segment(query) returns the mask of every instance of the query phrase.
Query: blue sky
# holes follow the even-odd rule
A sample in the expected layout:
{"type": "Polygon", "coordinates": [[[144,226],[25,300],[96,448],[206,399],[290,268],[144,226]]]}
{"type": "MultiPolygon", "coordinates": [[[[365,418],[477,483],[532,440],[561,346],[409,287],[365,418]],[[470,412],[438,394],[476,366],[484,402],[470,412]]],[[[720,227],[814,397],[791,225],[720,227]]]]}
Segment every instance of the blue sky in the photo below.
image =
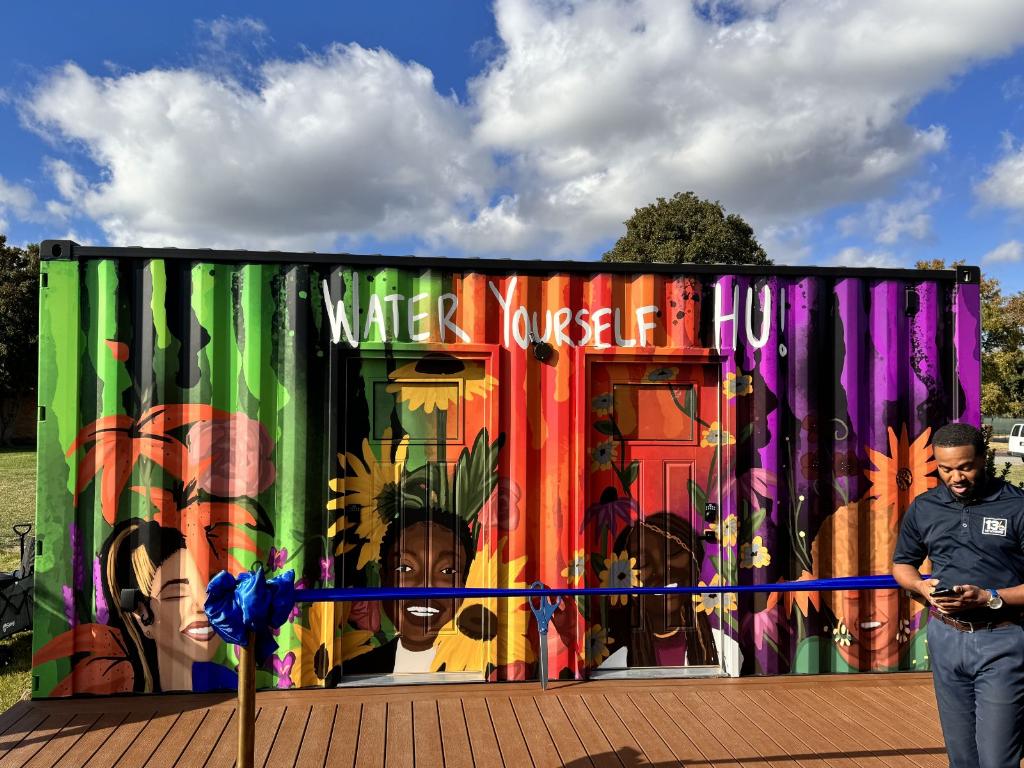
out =
{"type": "Polygon", "coordinates": [[[1016,292],[1024,288],[1024,5],[1014,0],[952,0],[941,5],[864,0],[826,5],[809,0],[567,1],[499,0],[493,4],[472,2],[344,4],[199,3],[5,4],[0,17],[6,43],[0,65],[0,228],[14,244],[70,235],[80,242],[547,258],[596,258],[613,243],[633,208],[684,189],[713,198],[749,220],[776,263],[911,266],[920,258],[965,259],[1016,292]]]}

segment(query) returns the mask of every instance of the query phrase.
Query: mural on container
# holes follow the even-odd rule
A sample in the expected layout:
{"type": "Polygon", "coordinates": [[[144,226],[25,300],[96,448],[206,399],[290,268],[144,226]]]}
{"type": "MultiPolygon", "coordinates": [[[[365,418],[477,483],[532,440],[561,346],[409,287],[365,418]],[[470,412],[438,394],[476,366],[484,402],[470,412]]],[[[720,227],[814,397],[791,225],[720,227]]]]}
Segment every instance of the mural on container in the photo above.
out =
{"type": "MultiPolygon", "coordinates": [[[[113,258],[44,262],[41,316],[39,550],[33,671],[36,696],[233,688],[237,657],[212,631],[203,613],[206,583],[221,569],[295,570],[301,586],[595,586],[709,586],[887,572],[901,514],[915,495],[934,484],[930,430],[950,419],[978,420],[977,285],[859,277],[464,273],[412,269],[113,258]],[[906,289],[919,293],[917,314],[903,312],[906,289]]],[[[741,675],[927,668],[919,604],[892,593],[786,593],[617,596],[566,601],[548,639],[550,677],[576,678],[653,667],[699,667],[741,675]]],[[[466,599],[314,604],[298,606],[277,637],[279,649],[257,676],[261,688],[331,685],[366,676],[421,674],[511,680],[537,677],[538,637],[526,600],[466,599]]]]}

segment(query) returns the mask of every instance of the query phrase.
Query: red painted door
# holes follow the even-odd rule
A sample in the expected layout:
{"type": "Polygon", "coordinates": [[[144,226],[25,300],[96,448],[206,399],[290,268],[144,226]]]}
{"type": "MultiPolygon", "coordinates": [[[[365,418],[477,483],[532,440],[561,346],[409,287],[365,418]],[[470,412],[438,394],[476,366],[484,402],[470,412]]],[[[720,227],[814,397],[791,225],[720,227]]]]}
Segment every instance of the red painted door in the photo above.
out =
{"type": "MultiPolygon", "coordinates": [[[[591,552],[590,584],[606,586],[694,586],[700,581],[706,547],[715,545],[703,538],[718,518],[713,499],[717,499],[717,427],[719,407],[717,369],[704,364],[656,365],[602,361],[591,363],[591,405],[595,415],[591,427],[586,540],[591,552]]],[[[592,602],[588,652],[590,665],[598,670],[661,667],[720,666],[709,614],[702,602],[688,595],[657,594],[603,598],[592,602]]]]}

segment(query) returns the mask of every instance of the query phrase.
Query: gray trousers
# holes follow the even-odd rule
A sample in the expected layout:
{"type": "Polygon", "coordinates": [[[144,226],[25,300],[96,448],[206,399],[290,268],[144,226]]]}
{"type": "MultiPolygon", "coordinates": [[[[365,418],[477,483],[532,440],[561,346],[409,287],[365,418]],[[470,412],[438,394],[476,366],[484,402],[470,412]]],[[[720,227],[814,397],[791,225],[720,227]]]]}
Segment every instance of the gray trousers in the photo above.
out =
{"type": "Polygon", "coordinates": [[[942,729],[951,768],[1019,768],[1022,754],[1022,732],[1024,728],[1024,626],[1012,625],[970,633],[961,631],[933,619],[926,624],[929,654],[942,729]]]}

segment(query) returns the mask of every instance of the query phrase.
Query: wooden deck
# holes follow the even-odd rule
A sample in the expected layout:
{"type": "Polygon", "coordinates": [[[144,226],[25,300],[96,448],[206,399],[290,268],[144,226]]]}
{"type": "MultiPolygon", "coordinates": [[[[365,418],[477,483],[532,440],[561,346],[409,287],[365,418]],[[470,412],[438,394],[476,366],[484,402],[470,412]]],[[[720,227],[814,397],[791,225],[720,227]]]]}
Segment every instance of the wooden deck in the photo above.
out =
{"type": "MultiPolygon", "coordinates": [[[[696,680],[604,681],[553,684],[545,694],[536,683],[358,688],[260,693],[257,698],[256,764],[271,766],[513,766],[739,766],[947,766],[929,674],[901,674],[696,680]]],[[[0,767],[204,766],[210,768],[233,765],[236,743],[234,698],[218,695],[167,695],[163,696],[21,702],[0,717],[0,767]]]]}

